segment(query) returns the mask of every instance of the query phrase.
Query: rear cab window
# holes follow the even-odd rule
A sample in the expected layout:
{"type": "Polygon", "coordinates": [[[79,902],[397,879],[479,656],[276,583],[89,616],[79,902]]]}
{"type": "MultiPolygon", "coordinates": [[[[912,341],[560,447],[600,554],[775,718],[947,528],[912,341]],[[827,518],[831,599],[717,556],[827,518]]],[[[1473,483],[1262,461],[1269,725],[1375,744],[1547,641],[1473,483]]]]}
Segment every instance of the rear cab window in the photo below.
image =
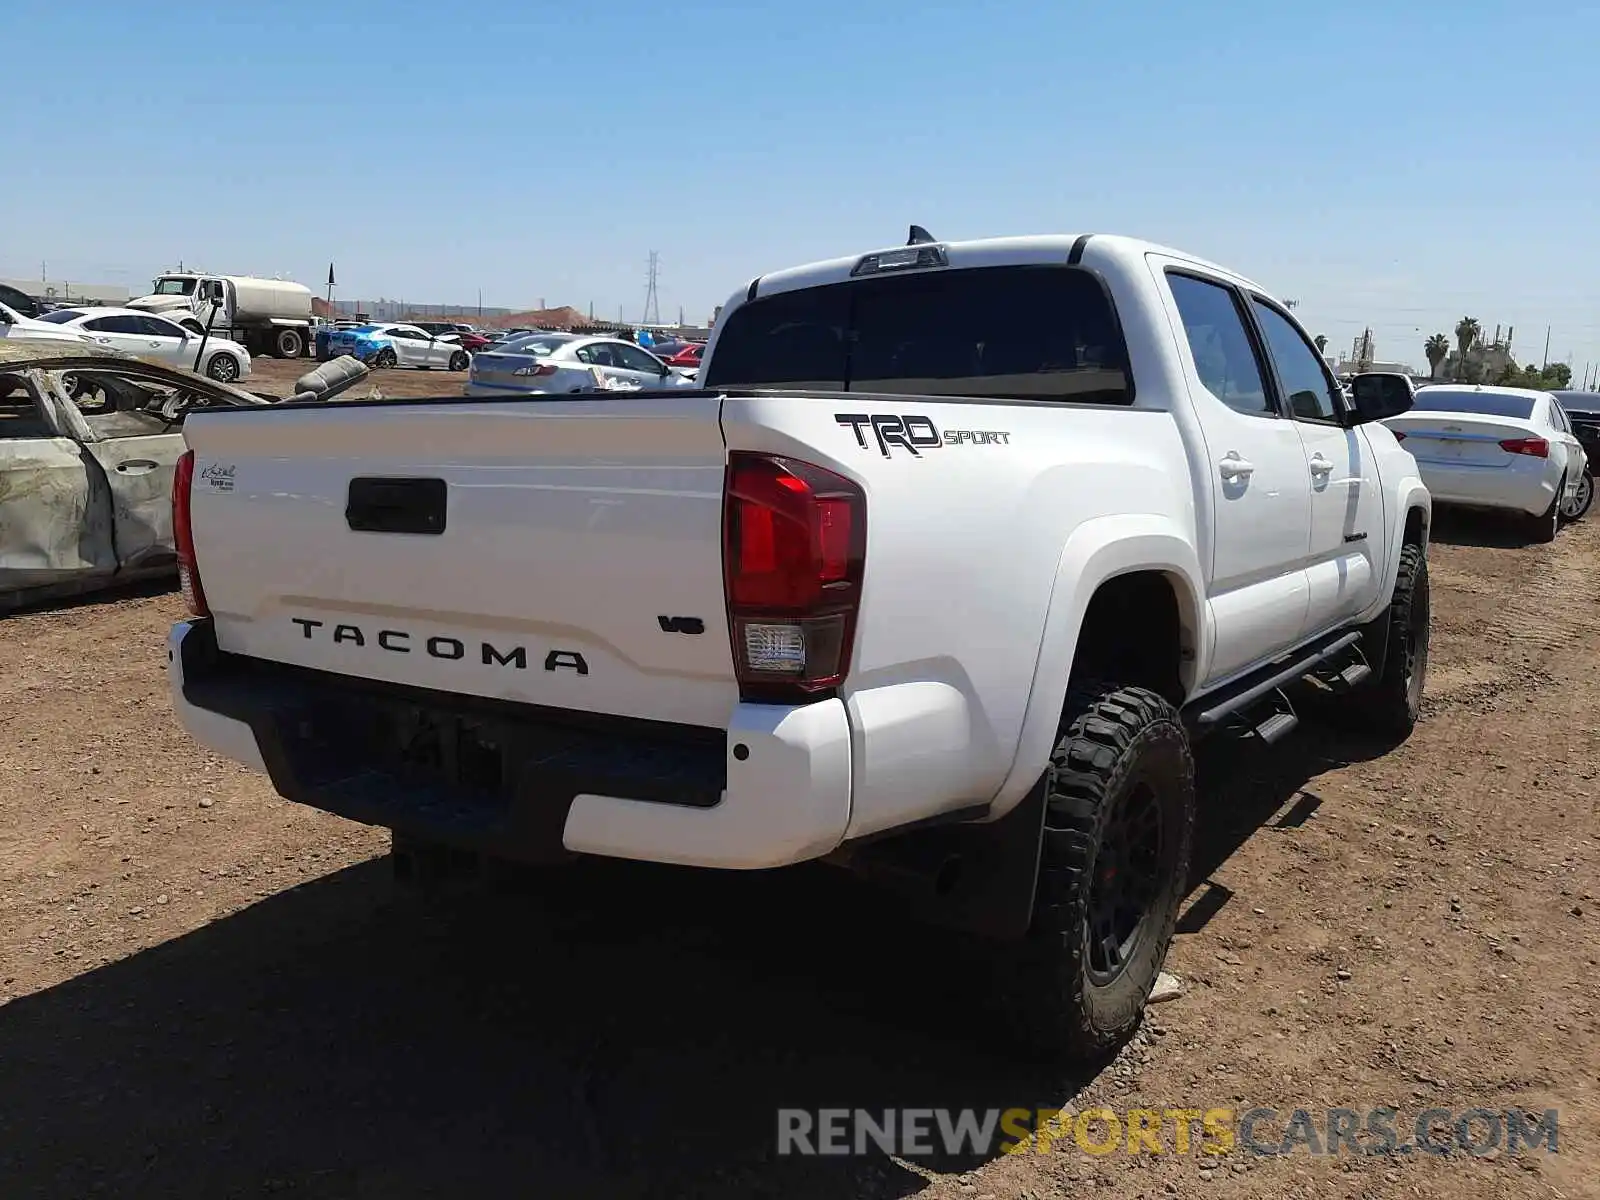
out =
{"type": "Polygon", "coordinates": [[[1135,397],[1126,348],[1110,296],[1098,278],[1084,269],[1062,265],[1023,265],[898,274],[801,289],[757,298],[731,313],[707,365],[702,387],[740,386],[1128,405],[1135,397]]]}

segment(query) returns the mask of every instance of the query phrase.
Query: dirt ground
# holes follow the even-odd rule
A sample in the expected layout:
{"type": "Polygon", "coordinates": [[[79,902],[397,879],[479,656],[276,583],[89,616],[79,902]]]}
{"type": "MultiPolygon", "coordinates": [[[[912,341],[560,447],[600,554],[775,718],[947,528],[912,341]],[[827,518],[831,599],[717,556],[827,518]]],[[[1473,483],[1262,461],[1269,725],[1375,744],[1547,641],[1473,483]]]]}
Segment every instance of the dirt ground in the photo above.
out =
{"type": "Polygon", "coordinates": [[[1216,745],[1202,752],[1204,810],[1192,892],[1169,963],[1186,992],[1153,1010],[1133,1045],[1092,1079],[1008,1058],[988,1023],[983,960],[822,868],[745,877],[597,862],[561,871],[521,893],[422,903],[391,892],[381,833],[285,803],[261,779],[201,751],[175,725],[164,690],[164,636],[178,599],[163,591],[11,616],[0,629],[0,1189],[6,1197],[493,1196],[1072,1197],[1575,1197],[1600,1195],[1600,986],[1600,825],[1596,809],[1600,518],[1566,530],[1553,546],[1521,546],[1491,526],[1440,519],[1431,558],[1435,625],[1425,719],[1406,745],[1387,751],[1310,722],[1270,751],[1216,745]],[[1422,1108],[1559,1109],[1558,1153],[1326,1158],[1177,1153],[1088,1155],[1068,1139],[1050,1152],[958,1161],[776,1156],[777,1107],[1048,1107],[1399,1109],[1402,1137],[1422,1108]]]}
{"type": "MultiPolygon", "coordinates": [[[[395,368],[374,371],[362,382],[342,396],[353,399],[366,398],[376,392],[387,398],[401,398],[462,395],[466,374],[437,369],[395,368]]],[[[252,360],[252,372],[238,384],[248,391],[284,396],[292,394],[294,381],[320,364],[314,359],[287,360],[258,356],[252,360]]]]}

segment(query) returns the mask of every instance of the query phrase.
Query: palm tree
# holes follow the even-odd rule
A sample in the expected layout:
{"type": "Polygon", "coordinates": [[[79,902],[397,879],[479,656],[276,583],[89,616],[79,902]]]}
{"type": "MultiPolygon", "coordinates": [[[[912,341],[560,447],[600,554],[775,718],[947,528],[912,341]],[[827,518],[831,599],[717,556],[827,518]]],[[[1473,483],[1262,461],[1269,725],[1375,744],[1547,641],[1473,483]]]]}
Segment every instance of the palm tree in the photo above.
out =
{"type": "Polygon", "coordinates": [[[1424,347],[1427,360],[1430,366],[1430,378],[1437,376],[1440,364],[1447,358],[1449,350],[1449,341],[1445,334],[1441,332],[1430,336],[1426,341],[1424,347]]]}
{"type": "Polygon", "coordinates": [[[1481,336],[1482,331],[1480,323],[1475,317],[1465,316],[1455,326],[1455,333],[1459,355],[1464,358],[1481,336]]]}
{"type": "Polygon", "coordinates": [[[1328,340],[1325,335],[1319,334],[1314,338],[1314,344],[1319,354],[1324,354],[1328,340]]]}

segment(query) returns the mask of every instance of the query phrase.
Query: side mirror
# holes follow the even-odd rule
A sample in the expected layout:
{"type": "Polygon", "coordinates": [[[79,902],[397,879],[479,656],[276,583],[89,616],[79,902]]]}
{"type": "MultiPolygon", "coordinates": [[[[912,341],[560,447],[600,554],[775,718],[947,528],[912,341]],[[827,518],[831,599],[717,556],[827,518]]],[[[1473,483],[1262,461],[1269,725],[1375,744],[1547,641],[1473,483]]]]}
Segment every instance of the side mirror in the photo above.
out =
{"type": "Polygon", "coordinates": [[[1377,422],[1410,411],[1414,403],[1414,390],[1409,380],[1400,375],[1376,373],[1356,374],[1351,380],[1350,395],[1354,409],[1354,424],[1377,422]]]}

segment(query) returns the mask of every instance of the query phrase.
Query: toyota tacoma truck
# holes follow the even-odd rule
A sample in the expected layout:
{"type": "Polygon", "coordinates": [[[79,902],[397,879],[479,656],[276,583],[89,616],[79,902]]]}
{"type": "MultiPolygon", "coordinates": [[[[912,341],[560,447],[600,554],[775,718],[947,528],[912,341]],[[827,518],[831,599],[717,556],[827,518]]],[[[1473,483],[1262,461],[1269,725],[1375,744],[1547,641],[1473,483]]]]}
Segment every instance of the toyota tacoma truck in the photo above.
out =
{"type": "Polygon", "coordinates": [[[941,242],[914,226],[910,243],[756,277],[723,306],[695,389],[596,395],[289,403],[191,414],[173,502],[187,617],[169,635],[171,695],[182,723],[204,745],[267,774],[285,798],[394,831],[396,873],[429,880],[477,865],[598,855],[711,868],[758,869],[825,860],[895,887],[917,911],[990,942],[1000,1005],[1030,1046],[1079,1058],[1102,1055],[1135,1028],[1162,965],[1185,892],[1195,808],[1191,743],[1216,732],[1275,742],[1296,725],[1295,696],[1402,738],[1417,720],[1427,661],[1429,496],[1413,459],[1379,421],[1410,402],[1380,389],[1348,398],[1287,306],[1241,275],[1171,249],[1108,234],[941,242]]]}

